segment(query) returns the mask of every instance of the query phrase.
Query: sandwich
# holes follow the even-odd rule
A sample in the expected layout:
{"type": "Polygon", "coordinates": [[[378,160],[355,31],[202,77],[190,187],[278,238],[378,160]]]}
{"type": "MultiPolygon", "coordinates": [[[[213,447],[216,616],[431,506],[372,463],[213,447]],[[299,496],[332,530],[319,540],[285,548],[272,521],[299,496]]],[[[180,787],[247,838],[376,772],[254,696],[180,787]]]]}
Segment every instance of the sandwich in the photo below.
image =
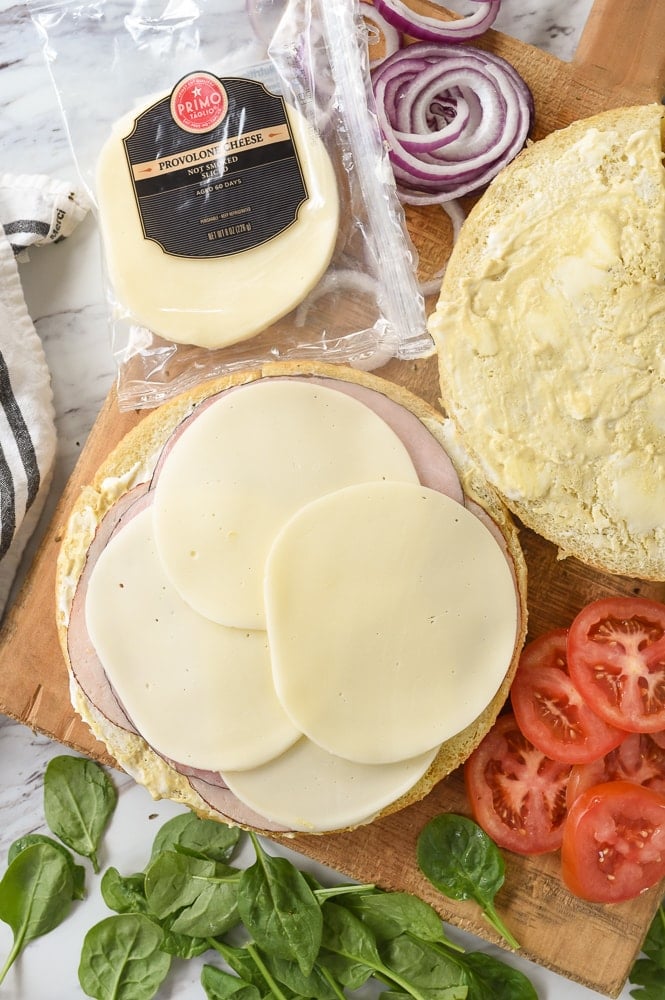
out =
{"type": "Polygon", "coordinates": [[[261,832],[323,834],[358,827],[416,801],[465,760],[491,727],[506,698],[526,633],[526,568],[515,525],[501,500],[465,454],[452,423],[419,398],[390,381],[343,366],[314,363],[278,363],[208,381],[149,412],[111,452],[75,502],[67,521],[56,566],[57,631],[68,670],[72,705],[117,762],[156,797],[185,803],[195,814],[261,832]]]}

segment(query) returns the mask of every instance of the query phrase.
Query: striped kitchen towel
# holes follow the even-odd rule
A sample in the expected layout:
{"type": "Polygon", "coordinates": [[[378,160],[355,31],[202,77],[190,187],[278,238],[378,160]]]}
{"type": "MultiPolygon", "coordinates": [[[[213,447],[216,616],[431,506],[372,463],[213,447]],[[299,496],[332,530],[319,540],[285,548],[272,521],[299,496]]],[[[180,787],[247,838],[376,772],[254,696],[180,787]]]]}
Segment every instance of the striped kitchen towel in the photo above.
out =
{"type": "Polygon", "coordinates": [[[40,515],[51,479],[56,449],[56,436],[50,375],[42,345],[26,307],[17,261],[26,260],[28,247],[57,241],[70,234],[88,211],[87,199],[66,183],[41,175],[0,174],[0,613],[4,610],[22,553],[40,515]]]}

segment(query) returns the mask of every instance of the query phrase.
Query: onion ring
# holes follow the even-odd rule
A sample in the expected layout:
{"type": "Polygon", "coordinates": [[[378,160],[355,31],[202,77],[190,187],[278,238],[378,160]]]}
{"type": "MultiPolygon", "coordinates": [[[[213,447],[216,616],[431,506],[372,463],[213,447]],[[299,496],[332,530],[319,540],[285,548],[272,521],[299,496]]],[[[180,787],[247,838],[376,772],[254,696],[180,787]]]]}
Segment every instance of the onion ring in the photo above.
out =
{"type": "Polygon", "coordinates": [[[446,202],[472,192],[488,183],[524,146],[533,115],[533,98],[526,83],[513,67],[501,57],[477,48],[447,43],[418,42],[401,49],[380,64],[371,74],[378,122],[389,149],[389,155],[402,201],[421,204],[446,202]]]}
{"type": "Polygon", "coordinates": [[[359,9],[366,28],[370,70],[375,68],[386,58],[394,53],[401,47],[402,41],[400,33],[393,25],[389,23],[377,9],[375,5],[367,0],[360,0],[359,9]]]}
{"type": "MultiPolygon", "coordinates": [[[[454,246],[466,217],[465,211],[459,202],[454,200],[450,200],[441,204],[442,210],[446,213],[452,226],[452,245],[454,246]]],[[[447,261],[429,280],[419,280],[419,289],[424,298],[433,295],[437,295],[440,293],[442,280],[447,266],[447,261]]],[[[412,204],[418,204],[418,201],[413,201],[412,204]]],[[[431,203],[426,201],[427,204],[431,203]]]]}
{"type": "Polygon", "coordinates": [[[495,22],[502,0],[473,0],[483,6],[471,14],[449,21],[443,21],[438,17],[419,14],[401,0],[374,0],[374,6],[384,18],[402,32],[420,40],[433,41],[461,41],[478,37],[495,22]]]}

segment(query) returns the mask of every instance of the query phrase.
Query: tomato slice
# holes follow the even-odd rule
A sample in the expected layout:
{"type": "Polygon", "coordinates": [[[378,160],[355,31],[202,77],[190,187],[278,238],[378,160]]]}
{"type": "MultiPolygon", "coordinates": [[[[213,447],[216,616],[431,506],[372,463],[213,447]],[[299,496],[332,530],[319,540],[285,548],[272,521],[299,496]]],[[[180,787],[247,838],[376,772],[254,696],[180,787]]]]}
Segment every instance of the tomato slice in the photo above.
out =
{"type": "Polygon", "coordinates": [[[648,787],[665,795],[665,747],[660,746],[650,734],[631,733],[625,736],[621,744],[596,761],[573,767],[567,789],[567,801],[569,809],[576,797],[588,788],[605,781],[627,780],[648,787]]]}
{"type": "Polygon", "coordinates": [[[611,725],[632,732],[656,732],[665,729],[665,605],[645,598],[608,597],[589,604],[576,616],[569,629],[567,650],[569,674],[591,708],[611,725]]]}
{"type": "Polygon", "coordinates": [[[578,796],[571,808],[564,829],[561,858],[563,880],[572,893],[588,901],[602,903],[619,902],[633,898],[659,882],[665,875],[665,796],[651,789],[626,781],[611,781],[591,787],[578,796]]]}
{"type": "Polygon", "coordinates": [[[587,763],[601,757],[621,742],[625,733],[604,721],[588,706],[569,676],[567,664],[567,629],[556,629],[537,638],[524,647],[511,689],[511,700],[513,711],[522,732],[535,746],[553,760],[576,764],[587,763]]]}
{"type": "Polygon", "coordinates": [[[481,743],[467,760],[464,768],[465,784],[474,819],[499,846],[520,854],[542,854],[557,850],[561,844],[566,813],[566,786],[572,765],[553,761],[534,746],[522,733],[513,714],[507,714],[500,717],[481,743]]]}

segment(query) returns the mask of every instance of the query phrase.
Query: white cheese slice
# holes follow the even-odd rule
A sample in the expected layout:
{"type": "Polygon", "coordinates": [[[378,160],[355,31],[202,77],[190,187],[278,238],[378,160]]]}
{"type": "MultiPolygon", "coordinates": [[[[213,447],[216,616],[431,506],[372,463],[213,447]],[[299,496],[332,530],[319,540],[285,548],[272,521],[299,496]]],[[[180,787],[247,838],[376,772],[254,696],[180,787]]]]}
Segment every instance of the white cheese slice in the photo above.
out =
{"type": "Polygon", "coordinates": [[[203,615],[224,624],[246,628],[264,628],[263,583],[265,561],[274,538],[288,517],[311,500],[350,484],[371,480],[398,479],[417,483],[417,473],[402,440],[373,410],[345,393],[306,381],[263,379],[225,394],[199,414],[176,440],[161,467],[155,485],[153,506],[156,542],[167,573],[184,600],[203,615]]]}
{"type": "Polygon", "coordinates": [[[294,724],[313,741],[332,754],[367,764],[384,763],[414,757],[458,733],[483,711],[502,683],[515,647],[518,615],[517,597],[509,564],[495,538],[473,514],[443,494],[412,483],[375,482],[350,487],[320,498],[299,510],[278,535],[267,560],[265,595],[268,633],[277,694],[294,724]]]}
{"type": "Polygon", "coordinates": [[[289,721],[275,695],[265,632],[227,628],[205,619],[184,603],[165,577],[153,542],[150,506],[127,521],[105,546],[90,577],[85,606],[86,622],[90,637],[109,679],[131,721],[155,750],[171,759],[193,767],[212,770],[253,767],[284,751],[301,735],[289,721]]]}
{"type": "Polygon", "coordinates": [[[130,170],[122,142],[133,131],[136,110],[119,120],[101,151],[97,165],[96,191],[106,266],[120,313],[168,340],[214,349],[242,341],[265,329],[292,310],[307,296],[328,267],[336,242],[339,217],[339,202],[333,165],[323,143],[305,119],[291,107],[288,116],[309,196],[299,209],[297,218],[286,230],[268,242],[229,256],[201,259],[170,256],[157,243],[144,237],[130,170]]]}
{"type": "Polygon", "coordinates": [[[436,750],[420,755],[413,759],[380,765],[357,764],[329,754],[304,737],[283,754],[259,768],[238,772],[224,771],[222,777],[236,797],[261,815],[292,830],[317,833],[354,826],[369,821],[390,804],[410,790],[426,772],[436,754],[436,750]]]}

